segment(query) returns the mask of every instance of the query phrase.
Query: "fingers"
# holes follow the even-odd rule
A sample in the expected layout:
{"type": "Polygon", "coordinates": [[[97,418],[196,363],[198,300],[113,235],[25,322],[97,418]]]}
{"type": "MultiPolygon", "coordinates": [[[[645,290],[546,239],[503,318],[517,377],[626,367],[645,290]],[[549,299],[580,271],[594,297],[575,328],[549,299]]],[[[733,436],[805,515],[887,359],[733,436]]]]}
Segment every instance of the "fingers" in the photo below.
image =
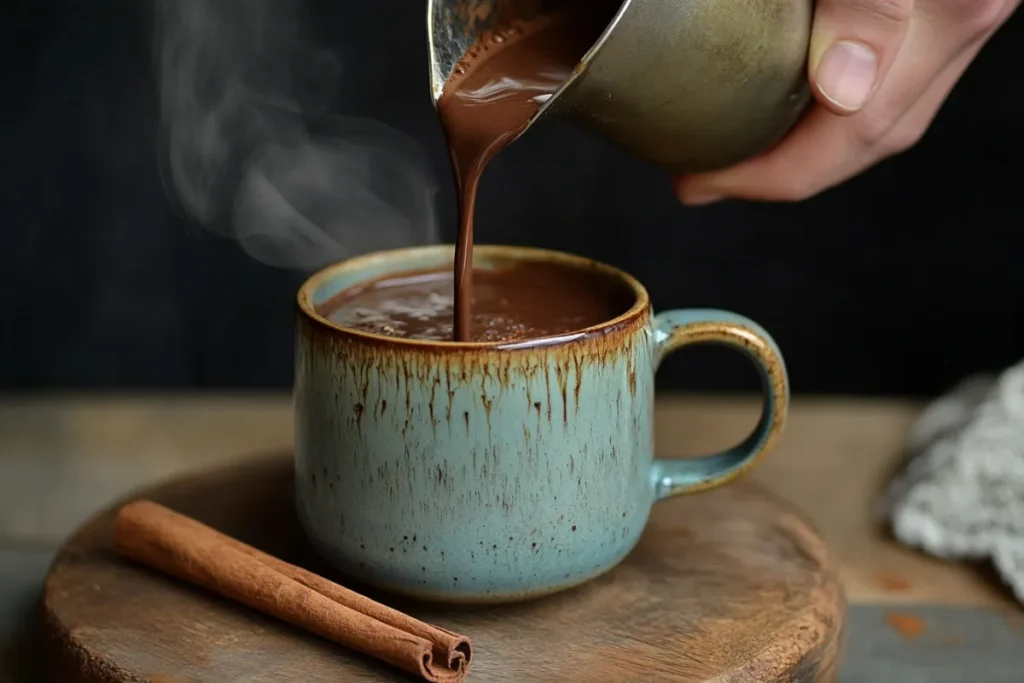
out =
{"type": "Polygon", "coordinates": [[[1020,4],[1020,0],[923,0],[914,8],[922,18],[934,26],[944,26],[951,39],[963,45],[986,39],[1008,19],[1020,4]]]}
{"type": "Polygon", "coordinates": [[[926,132],[949,95],[961,77],[982,48],[983,43],[976,43],[956,56],[944,69],[915,103],[897,122],[891,129],[883,142],[884,148],[889,150],[890,154],[904,151],[914,146],[926,132]]]}
{"type": "Polygon", "coordinates": [[[823,108],[816,107],[806,115],[779,146],[765,154],[740,163],[724,170],[678,178],[676,188],[677,194],[683,203],[693,206],[706,204],[728,197],[762,201],[800,201],[833,185],[847,175],[857,170],[863,151],[848,125],[823,108]]]}
{"type": "MultiPolygon", "coordinates": [[[[676,186],[678,197],[688,205],[703,205],[729,197],[765,201],[799,201],[838,184],[883,159],[911,148],[920,139],[956,83],[990,35],[1010,17],[1021,0],[918,0],[917,12],[909,27],[897,28],[901,23],[895,12],[890,17],[890,37],[898,36],[901,42],[891,56],[879,47],[879,75],[891,68],[883,82],[874,84],[871,99],[857,111],[836,115],[835,103],[816,104],[779,145],[760,156],[719,171],[680,177],[676,186]]],[[[864,25],[851,22],[850,28],[833,34],[868,40],[864,25]]],[[[811,47],[822,54],[821,41],[830,46],[828,23],[817,25],[819,45],[811,47]]],[[[838,0],[821,0],[834,13],[841,7],[853,6],[854,0],[841,5],[838,0]]],[[[821,56],[817,63],[819,72],[824,66],[821,56]]],[[[818,19],[827,23],[826,14],[818,19]]]]}
{"type": "Polygon", "coordinates": [[[850,115],[861,110],[877,91],[898,53],[908,30],[915,0],[821,0],[816,7],[808,61],[809,78],[817,100],[826,109],[838,115],[850,115]]]}
{"type": "Polygon", "coordinates": [[[895,97],[885,92],[886,105],[877,107],[879,111],[866,110],[855,117],[838,117],[821,107],[814,108],[778,147],[762,155],[720,171],[680,177],[676,185],[677,195],[684,204],[699,206],[729,197],[759,201],[801,201],[828,189],[861,172],[883,159],[906,150],[918,142],[951,90],[980,47],[957,56],[938,76],[915,87],[893,82],[892,89],[908,99],[897,106],[895,97]]]}
{"type": "Polygon", "coordinates": [[[765,154],[720,171],[681,177],[676,183],[677,196],[688,205],[702,205],[728,197],[762,201],[800,201],[832,187],[887,157],[904,151],[917,142],[943,102],[941,93],[948,93],[980,47],[980,42],[968,52],[961,48],[949,53],[950,39],[938,28],[923,21],[916,22],[907,33],[898,65],[867,106],[854,116],[837,116],[820,106],[814,107],[780,145],[765,154]]]}

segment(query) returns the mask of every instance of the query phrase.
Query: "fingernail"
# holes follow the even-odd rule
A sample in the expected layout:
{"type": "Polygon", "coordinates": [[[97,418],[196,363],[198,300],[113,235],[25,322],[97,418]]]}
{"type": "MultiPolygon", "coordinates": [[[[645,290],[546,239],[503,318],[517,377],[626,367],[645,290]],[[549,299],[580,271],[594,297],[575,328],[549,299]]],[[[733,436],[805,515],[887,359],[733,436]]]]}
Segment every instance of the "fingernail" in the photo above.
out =
{"type": "Polygon", "coordinates": [[[840,41],[831,46],[822,57],[817,70],[817,84],[822,94],[838,107],[850,111],[857,111],[866,103],[874,88],[878,67],[878,60],[873,50],[860,43],[848,41],[840,41]]]}

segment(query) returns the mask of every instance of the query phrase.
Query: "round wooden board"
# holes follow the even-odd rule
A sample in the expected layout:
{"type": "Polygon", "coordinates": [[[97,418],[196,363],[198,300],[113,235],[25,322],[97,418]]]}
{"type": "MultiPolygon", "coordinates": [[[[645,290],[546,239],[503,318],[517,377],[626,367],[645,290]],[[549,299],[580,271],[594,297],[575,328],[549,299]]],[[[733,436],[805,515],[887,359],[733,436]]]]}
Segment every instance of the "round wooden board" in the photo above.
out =
{"type": "MultiPolygon", "coordinates": [[[[612,572],[581,587],[533,602],[489,608],[422,606],[374,594],[374,598],[470,637],[475,647],[469,681],[585,681],[593,683],[632,681],[681,681],[823,683],[836,680],[846,608],[835,570],[822,541],[788,506],[749,483],[741,482],[710,493],[680,498],[656,506],[644,536],[630,556],[612,572]]],[[[44,595],[47,659],[54,681],[101,683],[282,682],[323,683],[405,680],[402,675],[372,660],[195,588],[118,558],[112,553],[112,509],[87,522],[63,547],[49,572],[44,595]]],[[[293,513],[291,456],[275,455],[170,483],[139,493],[266,551],[330,576],[330,572],[309,555],[293,513]]]]}

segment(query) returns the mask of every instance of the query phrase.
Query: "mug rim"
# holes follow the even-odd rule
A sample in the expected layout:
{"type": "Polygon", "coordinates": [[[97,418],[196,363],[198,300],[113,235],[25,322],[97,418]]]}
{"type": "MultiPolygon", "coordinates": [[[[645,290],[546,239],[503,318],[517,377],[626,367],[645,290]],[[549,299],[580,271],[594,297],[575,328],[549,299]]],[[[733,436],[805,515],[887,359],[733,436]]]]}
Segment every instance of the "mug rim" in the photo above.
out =
{"type": "Polygon", "coordinates": [[[648,292],[636,278],[624,270],[598,260],[552,249],[508,245],[474,244],[474,257],[480,255],[511,260],[555,263],[578,270],[589,269],[616,279],[630,288],[634,295],[634,302],[626,311],[604,322],[558,335],[548,335],[513,341],[460,341],[419,339],[385,335],[343,326],[318,313],[312,301],[313,291],[340,273],[376,262],[401,261],[404,256],[428,254],[432,252],[454,255],[455,245],[446,243],[377,251],[350,258],[324,267],[310,275],[299,288],[297,295],[298,309],[306,318],[330,332],[368,341],[406,347],[453,350],[466,349],[489,350],[544,347],[566,343],[582,338],[619,328],[641,316],[649,309],[650,303],[648,292]]]}

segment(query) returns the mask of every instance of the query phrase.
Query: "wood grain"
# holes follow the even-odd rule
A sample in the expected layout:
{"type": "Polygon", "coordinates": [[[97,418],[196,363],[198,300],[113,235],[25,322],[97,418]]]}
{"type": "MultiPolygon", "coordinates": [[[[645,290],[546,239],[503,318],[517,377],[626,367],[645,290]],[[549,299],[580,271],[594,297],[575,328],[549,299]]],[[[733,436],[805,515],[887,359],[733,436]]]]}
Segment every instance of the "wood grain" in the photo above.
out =
{"type": "MultiPolygon", "coordinates": [[[[846,611],[835,570],[820,539],[787,505],[748,482],[706,494],[684,497],[658,506],[638,547],[618,569],[580,588],[542,600],[501,608],[446,608],[383,600],[422,619],[472,636],[477,652],[470,681],[738,681],[824,683],[835,680],[846,611]]],[[[104,512],[86,524],[63,546],[47,579],[44,602],[52,680],[68,683],[287,681],[394,681],[394,672],[367,659],[201,591],[117,558],[111,550],[113,512],[104,512]]],[[[292,512],[291,459],[279,454],[178,481],[143,493],[150,498],[276,555],[327,573],[307,552],[292,512]]]]}

